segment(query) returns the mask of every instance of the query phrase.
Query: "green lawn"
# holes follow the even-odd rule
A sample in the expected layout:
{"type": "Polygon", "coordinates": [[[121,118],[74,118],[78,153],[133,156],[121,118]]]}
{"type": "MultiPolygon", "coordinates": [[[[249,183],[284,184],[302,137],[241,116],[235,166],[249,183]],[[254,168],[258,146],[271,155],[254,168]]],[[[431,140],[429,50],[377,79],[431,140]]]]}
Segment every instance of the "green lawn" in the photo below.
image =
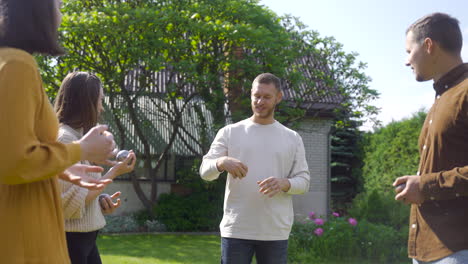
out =
{"type": "Polygon", "coordinates": [[[220,240],[218,236],[214,235],[174,235],[150,234],[148,235],[101,235],[98,240],[98,245],[101,255],[104,264],[171,264],[192,263],[194,264],[219,263],[220,259],[220,240]]]}
{"type": "MultiPolygon", "coordinates": [[[[187,263],[194,264],[208,264],[220,262],[220,238],[216,235],[189,235],[155,234],[149,234],[147,235],[100,235],[98,239],[98,244],[101,256],[104,264],[183,264],[187,263]]],[[[376,263],[363,260],[344,261],[313,262],[316,264],[372,264],[376,263]]],[[[407,262],[402,263],[410,263],[409,259],[407,262]]]]}

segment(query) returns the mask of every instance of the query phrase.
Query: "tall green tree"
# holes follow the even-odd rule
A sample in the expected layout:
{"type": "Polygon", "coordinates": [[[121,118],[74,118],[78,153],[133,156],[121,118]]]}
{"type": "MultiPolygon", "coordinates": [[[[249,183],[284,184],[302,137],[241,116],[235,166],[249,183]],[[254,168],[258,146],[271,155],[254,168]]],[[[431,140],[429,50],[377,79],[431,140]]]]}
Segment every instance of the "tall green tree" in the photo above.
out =
{"type": "Polygon", "coordinates": [[[357,194],[363,190],[362,169],[363,164],[362,160],[363,156],[363,142],[364,132],[360,131],[356,123],[348,120],[345,126],[335,126],[331,138],[331,195],[333,207],[334,210],[343,211],[347,210],[352,200],[357,194]]]}
{"type": "Polygon", "coordinates": [[[66,55],[58,58],[40,57],[39,61],[49,94],[53,98],[64,76],[75,69],[97,73],[103,82],[106,93],[109,98],[108,107],[113,120],[116,138],[122,148],[131,146],[131,141],[141,142],[144,151],[138,157],[143,160],[147,178],[151,179],[152,187],[149,195],[143,192],[137,177],[133,174],[132,181],[139,197],[149,210],[155,205],[157,196],[157,174],[175,141],[181,141],[194,156],[200,157],[206,151],[214,131],[226,123],[225,103],[229,104],[232,121],[238,119],[249,112],[248,101],[251,83],[255,76],[262,72],[271,72],[289,81],[290,88],[296,91],[298,96],[280,106],[277,116],[280,121],[291,123],[300,121],[308,109],[303,99],[306,94],[315,93],[317,102],[331,94],[319,89],[319,83],[335,88],[334,92],[342,98],[342,112],[360,120],[367,114],[372,115],[374,109],[369,108],[368,101],[376,97],[376,93],[367,87],[368,78],[363,72],[365,64],[356,64],[355,55],[342,52],[342,46],[332,38],[322,38],[315,31],[310,31],[292,17],[281,18],[254,0],[161,0],[157,1],[127,0],[64,0],[60,40],[67,51],[66,55]],[[168,142],[155,154],[155,132],[159,121],[169,128],[168,142]],[[193,124],[197,124],[198,133],[194,134],[189,131],[182,119],[189,109],[193,109],[193,124]],[[130,139],[126,129],[129,125],[133,128],[137,138],[130,139]],[[203,106],[213,120],[213,126],[208,125],[203,106]],[[304,58],[315,58],[313,63],[299,59],[304,58]],[[148,109],[158,109],[148,116],[148,109]],[[301,89],[306,84],[307,89],[301,89]]]}
{"type": "MultiPolygon", "coordinates": [[[[121,147],[128,147],[129,141],[123,117],[128,118],[143,149],[139,156],[143,161],[147,176],[153,181],[149,196],[143,191],[135,175],[131,178],[137,194],[147,208],[151,209],[156,202],[158,181],[156,175],[175,140],[182,140],[195,157],[203,155],[209,142],[206,138],[193,138],[199,148],[194,148],[186,139],[194,136],[182,125],[182,116],[188,107],[194,107],[202,124],[205,113],[201,113],[197,99],[202,98],[214,122],[214,128],[200,126],[200,130],[215,129],[225,124],[225,102],[224,89],[226,83],[244,87],[243,81],[250,79],[253,74],[264,71],[274,72],[281,75],[285,68],[288,55],[283,50],[291,41],[283,28],[275,19],[274,14],[258,5],[256,1],[222,1],[218,0],[202,1],[92,1],[70,0],[64,2],[61,32],[61,40],[68,53],[60,58],[41,58],[44,79],[52,98],[60,85],[60,81],[67,73],[76,69],[94,72],[102,79],[109,101],[109,107],[116,125],[116,135],[121,147]],[[158,155],[154,156],[152,133],[156,129],[155,122],[165,122],[170,129],[169,140],[158,155]],[[149,98],[157,112],[153,118],[145,117],[139,104],[143,98],[149,98]],[[234,51],[238,47],[251,51],[237,58],[234,51]],[[242,76],[229,74],[238,68],[242,69],[242,76]],[[135,76],[129,86],[129,76],[135,76]],[[165,72],[164,78],[155,73],[165,72]]],[[[199,133],[206,136],[210,133],[199,133]]]]}
{"type": "MultiPolygon", "coordinates": [[[[333,207],[344,209],[351,200],[363,188],[361,175],[362,167],[362,140],[364,133],[359,128],[366,121],[378,126],[379,122],[376,117],[380,109],[371,103],[379,97],[378,91],[369,87],[370,77],[365,74],[366,64],[357,60],[358,53],[346,53],[343,49],[343,45],[339,43],[332,37],[321,37],[316,31],[310,30],[295,17],[285,17],[282,22],[295,40],[296,49],[299,57],[313,58],[315,61],[305,64],[295,64],[297,76],[304,72],[313,77],[306,80],[299,78],[297,83],[305,82],[312,92],[316,94],[318,102],[320,97],[328,99],[331,95],[327,90],[315,91],[318,83],[325,83],[327,87],[334,87],[335,96],[340,98],[341,104],[336,107],[331,137],[331,186],[333,207]]],[[[287,115],[300,119],[302,115],[287,115]]],[[[300,107],[301,101],[297,100],[297,106],[300,107]]]]}

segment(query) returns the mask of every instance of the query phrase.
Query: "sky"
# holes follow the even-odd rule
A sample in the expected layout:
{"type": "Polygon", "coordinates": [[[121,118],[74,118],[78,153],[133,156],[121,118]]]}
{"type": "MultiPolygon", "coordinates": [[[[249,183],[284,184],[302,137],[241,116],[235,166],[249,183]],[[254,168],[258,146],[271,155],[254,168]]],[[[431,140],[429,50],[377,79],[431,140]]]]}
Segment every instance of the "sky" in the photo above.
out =
{"type": "MultiPolygon", "coordinates": [[[[394,0],[390,1],[364,0],[260,0],[260,4],[267,7],[279,15],[289,14],[297,17],[312,30],[319,32],[321,36],[332,36],[343,45],[343,49],[347,52],[358,52],[357,60],[367,63],[367,68],[364,72],[373,79],[369,84],[370,88],[377,90],[381,97],[372,104],[382,109],[377,118],[385,125],[392,121],[410,117],[415,112],[422,108],[429,109],[434,100],[435,93],[432,86],[432,81],[422,82],[417,82],[410,68],[405,66],[407,55],[405,49],[405,32],[408,26],[421,17],[430,13],[437,12],[447,13],[459,20],[464,40],[462,55],[463,61],[468,62],[468,0],[394,0]]],[[[367,123],[361,128],[365,130],[372,130],[372,123],[367,123]]]]}

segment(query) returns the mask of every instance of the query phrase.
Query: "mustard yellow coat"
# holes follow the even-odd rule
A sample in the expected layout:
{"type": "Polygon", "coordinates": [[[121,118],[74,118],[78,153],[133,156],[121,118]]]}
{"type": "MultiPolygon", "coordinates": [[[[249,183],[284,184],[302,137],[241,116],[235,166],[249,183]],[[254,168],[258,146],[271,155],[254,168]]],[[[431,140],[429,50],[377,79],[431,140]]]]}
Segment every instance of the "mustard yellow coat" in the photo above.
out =
{"type": "Polygon", "coordinates": [[[81,153],[80,147],[77,143],[65,144],[57,142],[58,128],[58,121],[44,90],[35,60],[29,53],[16,49],[1,47],[0,52],[0,205],[0,263],[11,264],[21,263],[40,264],[70,264],[64,232],[64,222],[57,180],[57,175],[73,164],[79,161],[81,153]]]}

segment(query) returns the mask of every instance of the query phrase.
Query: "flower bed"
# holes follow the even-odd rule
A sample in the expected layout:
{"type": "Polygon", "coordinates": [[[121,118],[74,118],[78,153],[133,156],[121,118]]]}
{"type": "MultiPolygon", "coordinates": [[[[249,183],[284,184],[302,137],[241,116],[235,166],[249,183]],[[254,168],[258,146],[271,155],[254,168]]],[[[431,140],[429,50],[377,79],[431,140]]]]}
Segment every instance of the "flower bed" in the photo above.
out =
{"type": "Polygon", "coordinates": [[[397,263],[400,261],[408,261],[406,254],[406,234],[398,231],[391,227],[380,224],[371,223],[364,220],[359,221],[352,217],[347,217],[341,216],[337,213],[333,213],[326,222],[323,217],[316,217],[315,213],[311,212],[308,219],[301,222],[296,222],[293,226],[289,241],[289,262],[294,263],[309,263],[322,260],[340,260],[365,259],[375,263],[397,263]]]}

